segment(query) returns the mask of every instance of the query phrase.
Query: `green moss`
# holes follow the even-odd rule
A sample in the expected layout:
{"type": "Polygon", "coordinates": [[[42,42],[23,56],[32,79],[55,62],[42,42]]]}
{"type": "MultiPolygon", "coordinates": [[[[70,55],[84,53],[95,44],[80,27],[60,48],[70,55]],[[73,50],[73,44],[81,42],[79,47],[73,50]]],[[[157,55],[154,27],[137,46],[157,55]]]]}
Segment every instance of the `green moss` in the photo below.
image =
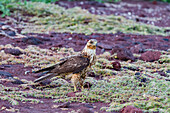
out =
{"type": "Polygon", "coordinates": [[[81,33],[87,34],[96,33],[115,33],[119,31],[120,31],[124,33],[133,33],[142,34],[147,35],[145,34],[160,35],[168,35],[170,34],[164,32],[170,27],[158,27],[150,25],[135,22],[132,20],[128,20],[123,17],[119,16],[109,15],[110,16],[102,15],[97,15],[91,14],[86,10],[77,7],[69,9],[66,9],[57,5],[53,4],[49,4],[32,2],[28,2],[25,4],[14,4],[16,3],[11,4],[11,10],[15,10],[14,11],[13,15],[18,17],[18,12],[22,18],[30,21],[31,23],[24,24],[23,28],[22,33],[42,33],[46,32],[47,33],[50,31],[62,32],[81,33]],[[30,15],[33,15],[33,17],[27,17],[22,15],[26,13],[30,15]]]}
{"type": "MultiPolygon", "coordinates": [[[[85,81],[86,84],[90,84],[89,88],[85,88],[84,91],[76,92],[74,97],[69,97],[67,93],[73,93],[74,89],[71,83],[63,79],[65,77],[55,77],[50,80],[52,81],[49,85],[43,86],[33,85],[33,81],[22,80],[23,82],[28,84],[23,84],[17,87],[8,87],[0,84],[0,100],[5,100],[9,101],[13,105],[17,105],[21,102],[28,102],[36,104],[44,102],[40,100],[43,98],[53,99],[55,103],[68,101],[71,102],[89,102],[87,103],[99,102],[110,103],[110,106],[101,108],[101,110],[112,111],[118,111],[125,106],[132,105],[145,111],[148,112],[158,111],[163,113],[168,111],[169,105],[169,96],[170,92],[169,87],[170,83],[166,80],[170,78],[167,76],[162,76],[156,71],[162,71],[168,75],[167,71],[169,70],[168,63],[166,62],[162,63],[156,62],[147,62],[140,60],[135,61],[137,62],[131,62],[121,61],[121,65],[122,67],[121,71],[116,71],[110,68],[112,60],[108,60],[108,55],[105,53],[97,56],[97,62],[92,68],[93,70],[88,71],[96,73],[96,77],[87,77],[85,81]],[[136,73],[138,73],[140,78],[136,78],[136,73]],[[148,81],[141,81],[144,77],[148,81]],[[102,78],[97,78],[98,75],[102,78]],[[134,70],[138,68],[140,70],[134,70]]],[[[21,55],[19,60],[14,56],[0,51],[0,64],[10,64],[15,63],[13,61],[18,62],[22,62],[25,66],[38,67],[45,67],[57,63],[59,59],[65,56],[76,54],[73,49],[67,48],[53,48],[53,50],[44,49],[34,46],[29,46],[25,49],[17,48],[26,54],[21,55]]],[[[169,52],[162,51],[161,59],[169,56],[169,52]]],[[[11,45],[0,46],[3,48],[16,48],[11,45]]],[[[3,79],[0,78],[0,80],[3,84],[3,79]]]]}

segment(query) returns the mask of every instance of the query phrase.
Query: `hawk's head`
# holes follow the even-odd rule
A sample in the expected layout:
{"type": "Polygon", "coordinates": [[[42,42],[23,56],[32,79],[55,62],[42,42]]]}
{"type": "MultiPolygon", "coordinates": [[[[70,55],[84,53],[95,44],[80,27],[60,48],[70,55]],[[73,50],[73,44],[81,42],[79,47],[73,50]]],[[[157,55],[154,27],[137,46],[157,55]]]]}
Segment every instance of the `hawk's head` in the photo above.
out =
{"type": "Polygon", "coordinates": [[[88,41],[85,47],[82,52],[86,54],[88,56],[95,55],[96,53],[97,40],[96,39],[92,39],[88,41]]]}
{"type": "Polygon", "coordinates": [[[97,41],[96,39],[92,39],[88,41],[86,47],[87,45],[87,49],[96,49],[97,41]]]}

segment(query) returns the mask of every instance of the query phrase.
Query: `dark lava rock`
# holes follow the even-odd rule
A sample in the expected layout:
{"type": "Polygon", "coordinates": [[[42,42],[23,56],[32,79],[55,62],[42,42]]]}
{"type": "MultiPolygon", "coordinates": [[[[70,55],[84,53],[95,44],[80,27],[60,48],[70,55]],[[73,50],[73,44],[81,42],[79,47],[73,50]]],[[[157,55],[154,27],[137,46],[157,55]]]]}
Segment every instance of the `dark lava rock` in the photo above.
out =
{"type": "Polygon", "coordinates": [[[74,92],[70,92],[66,95],[69,97],[75,97],[76,96],[74,92]]]}
{"type": "MultiPolygon", "coordinates": [[[[4,104],[0,106],[2,107],[0,108],[5,107],[6,109],[10,109],[14,107],[13,106],[9,104],[4,104]]],[[[3,113],[4,113],[4,112],[3,111],[3,113]]]]}
{"type": "Polygon", "coordinates": [[[45,86],[50,84],[51,82],[48,78],[47,80],[41,81],[40,84],[41,85],[45,86]]]}
{"type": "Polygon", "coordinates": [[[9,78],[13,78],[12,74],[8,72],[2,71],[0,71],[0,77],[9,78]]]}
{"type": "Polygon", "coordinates": [[[142,74],[138,72],[136,73],[135,74],[135,79],[139,80],[140,82],[144,82],[144,83],[148,81],[148,80],[144,75],[140,75],[142,74]]]}
{"type": "Polygon", "coordinates": [[[162,71],[161,71],[156,72],[162,76],[166,77],[170,77],[162,71]]]}
{"type": "Polygon", "coordinates": [[[6,35],[7,34],[10,36],[16,36],[16,35],[15,31],[6,31],[6,35]]]}
{"type": "Polygon", "coordinates": [[[51,41],[51,39],[47,37],[44,37],[40,39],[43,41],[51,41]]]}
{"type": "Polygon", "coordinates": [[[81,110],[77,112],[79,113],[95,113],[93,111],[87,108],[84,108],[80,109],[81,110]]]}
{"type": "Polygon", "coordinates": [[[108,50],[112,50],[112,46],[106,44],[100,43],[98,43],[97,46],[98,47],[102,49],[108,50]]]}
{"type": "Polygon", "coordinates": [[[163,40],[169,42],[169,39],[165,38],[163,38],[163,40]]]}
{"type": "Polygon", "coordinates": [[[38,45],[44,43],[42,41],[34,37],[25,37],[27,38],[22,38],[22,42],[29,44],[38,45]]]}
{"type": "Polygon", "coordinates": [[[5,25],[5,23],[1,22],[0,21],[0,25],[5,25]]]}
{"type": "Polygon", "coordinates": [[[58,106],[58,108],[68,108],[70,104],[70,102],[65,102],[67,103],[64,103],[58,106]]]}
{"type": "Polygon", "coordinates": [[[54,47],[63,47],[64,44],[65,46],[65,43],[63,42],[58,42],[60,43],[55,43],[54,47]]]}
{"type": "Polygon", "coordinates": [[[90,77],[95,77],[96,76],[94,72],[89,72],[88,75],[90,77]]]}
{"type": "Polygon", "coordinates": [[[139,68],[137,67],[128,67],[124,66],[123,68],[128,69],[134,71],[139,71],[139,68]]]}
{"type": "Polygon", "coordinates": [[[117,54],[117,58],[121,60],[128,61],[126,60],[130,60],[134,61],[135,60],[135,56],[134,58],[132,51],[131,53],[131,50],[129,50],[121,46],[115,46],[112,50],[111,54],[112,52],[112,54],[116,52],[117,54]]]}
{"type": "Polygon", "coordinates": [[[25,84],[23,82],[17,79],[16,79],[10,83],[17,84],[25,84]]]}
{"type": "Polygon", "coordinates": [[[85,103],[84,106],[85,107],[89,108],[93,108],[93,105],[88,103],[85,103]]]}
{"type": "Polygon", "coordinates": [[[120,41],[125,41],[131,38],[129,37],[120,37],[115,40],[120,41]]]}
{"type": "Polygon", "coordinates": [[[21,55],[19,54],[24,54],[18,49],[6,48],[5,47],[4,52],[7,54],[11,54],[17,56],[21,55]]]}
{"type": "Polygon", "coordinates": [[[170,70],[167,70],[169,71],[165,71],[168,73],[170,73],[170,70]]]}
{"type": "Polygon", "coordinates": [[[139,44],[137,45],[136,45],[130,48],[131,52],[136,53],[143,53],[145,50],[143,46],[143,44],[139,44]]]}
{"type": "MultiPolygon", "coordinates": [[[[38,74],[37,77],[40,77],[48,73],[48,71],[45,71],[45,72],[38,74]]],[[[31,72],[34,73],[36,73],[36,71],[31,72]]]]}
{"type": "Polygon", "coordinates": [[[141,73],[140,72],[136,72],[135,75],[140,75],[141,73]]]}
{"type": "Polygon", "coordinates": [[[127,106],[123,108],[120,110],[120,113],[142,113],[144,112],[140,109],[133,106],[127,106]]]}
{"type": "Polygon", "coordinates": [[[88,88],[88,89],[93,85],[91,83],[87,82],[84,83],[84,88],[88,88]]]}
{"type": "Polygon", "coordinates": [[[140,59],[144,61],[151,62],[158,60],[159,60],[160,56],[161,56],[161,52],[157,51],[148,51],[144,53],[143,53],[140,58],[140,59]]]}
{"type": "Polygon", "coordinates": [[[6,79],[12,78],[12,79],[11,83],[16,84],[25,84],[23,82],[17,79],[14,79],[11,73],[3,71],[0,71],[0,79],[1,77],[4,78],[8,78],[6,79]]]}
{"type": "Polygon", "coordinates": [[[121,69],[121,64],[117,61],[115,62],[110,63],[112,64],[114,70],[120,71],[121,69]]]}
{"type": "Polygon", "coordinates": [[[3,70],[5,69],[5,67],[0,65],[0,69],[3,70]]]}

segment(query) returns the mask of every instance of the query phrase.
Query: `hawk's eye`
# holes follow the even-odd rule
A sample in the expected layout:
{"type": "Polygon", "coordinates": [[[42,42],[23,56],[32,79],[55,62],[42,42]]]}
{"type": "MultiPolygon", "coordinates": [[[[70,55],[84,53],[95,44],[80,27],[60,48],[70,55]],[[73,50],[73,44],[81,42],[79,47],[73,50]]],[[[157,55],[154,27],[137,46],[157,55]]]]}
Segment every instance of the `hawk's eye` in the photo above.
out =
{"type": "Polygon", "coordinates": [[[93,44],[93,41],[90,41],[90,44],[93,44]]]}

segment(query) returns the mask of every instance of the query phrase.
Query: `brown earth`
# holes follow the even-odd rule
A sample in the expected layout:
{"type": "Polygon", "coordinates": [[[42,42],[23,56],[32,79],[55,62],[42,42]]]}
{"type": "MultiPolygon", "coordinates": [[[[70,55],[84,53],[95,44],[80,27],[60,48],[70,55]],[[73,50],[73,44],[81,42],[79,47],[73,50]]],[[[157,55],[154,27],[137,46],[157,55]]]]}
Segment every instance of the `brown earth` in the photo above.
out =
{"type": "Polygon", "coordinates": [[[102,52],[107,51],[111,52],[111,51],[115,46],[120,45],[128,49],[129,49],[133,50],[131,51],[137,53],[141,53],[145,51],[145,49],[167,50],[169,49],[170,41],[169,43],[170,37],[170,36],[147,35],[143,35],[125,34],[121,33],[113,34],[96,34],[88,35],[80,34],[72,33],[74,34],[68,33],[52,33],[48,34],[27,34],[27,36],[32,37],[34,38],[30,38],[29,41],[23,41],[25,40],[20,38],[16,39],[11,39],[7,37],[1,36],[0,35],[0,39],[1,45],[11,44],[14,46],[18,46],[22,48],[26,48],[29,45],[36,45],[42,48],[52,49],[50,48],[53,47],[63,47],[72,48],[76,51],[79,51],[83,49],[85,44],[86,44],[87,40],[92,39],[97,39],[99,43],[98,45],[99,45],[97,49],[97,54],[104,53],[102,52]],[[142,51],[139,50],[142,49],[142,51]],[[139,49],[138,51],[136,50],[139,49]]]}

